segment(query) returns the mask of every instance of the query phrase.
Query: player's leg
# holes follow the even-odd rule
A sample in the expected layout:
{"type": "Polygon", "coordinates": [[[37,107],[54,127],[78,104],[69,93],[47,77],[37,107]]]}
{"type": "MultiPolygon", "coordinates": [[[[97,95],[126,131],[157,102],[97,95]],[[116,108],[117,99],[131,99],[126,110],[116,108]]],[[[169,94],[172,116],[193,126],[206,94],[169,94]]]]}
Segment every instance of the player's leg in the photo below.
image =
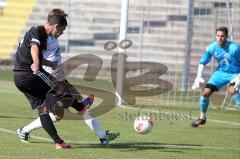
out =
{"type": "MultiPolygon", "coordinates": [[[[99,123],[95,117],[92,114],[89,108],[93,103],[94,101],[94,95],[89,95],[87,98],[83,99],[80,93],[75,89],[73,85],[72,85],[66,80],[65,79],[66,87],[66,91],[67,93],[72,95],[73,97],[71,104],[68,104],[72,107],[77,111],[79,112],[79,114],[83,116],[85,122],[91,130],[97,134],[102,144],[108,144],[109,142],[109,141],[113,140],[121,134],[119,133],[115,133],[107,131],[102,131],[100,127],[99,123]],[[82,102],[79,102],[80,101],[82,102]]],[[[67,104],[67,101],[66,102],[67,104]]]]}
{"type": "Polygon", "coordinates": [[[88,109],[91,107],[94,101],[94,95],[90,95],[82,101],[80,102],[75,98],[73,98],[73,103],[72,101],[71,107],[72,107],[77,111],[78,111],[80,115],[83,115],[86,111],[88,109]]]}
{"type": "Polygon", "coordinates": [[[235,90],[236,89],[232,86],[230,86],[229,89],[229,91],[232,95],[232,99],[235,101],[237,109],[238,108],[240,108],[240,92],[235,90]]]}
{"type": "MultiPolygon", "coordinates": [[[[42,128],[42,124],[39,116],[38,118],[26,126],[17,129],[17,131],[18,133],[21,141],[25,143],[29,142],[30,132],[36,129],[41,128],[42,128]]],[[[55,96],[50,93],[48,93],[47,97],[48,107],[51,107],[51,105],[54,105],[54,109],[51,110],[54,110],[54,115],[53,113],[49,113],[49,115],[52,121],[55,122],[60,120],[63,118],[64,112],[63,106],[58,106],[58,100],[55,96]]],[[[84,106],[81,102],[79,105],[78,101],[77,104],[72,104],[77,108],[78,108],[80,112],[83,112],[83,108],[84,106]],[[80,104],[82,106],[79,106],[80,104]]],[[[69,105],[72,103],[72,98],[71,100],[67,99],[66,100],[62,99],[63,103],[69,105]]],[[[93,101],[92,100],[90,104],[92,105],[93,101]]],[[[89,99],[85,99],[88,101],[89,103],[89,99]]],[[[86,103],[85,105],[87,105],[86,103]]]]}
{"type": "Polygon", "coordinates": [[[235,86],[235,84],[236,80],[240,80],[235,78],[239,78],[239,74],[232,74],[230,78],[230,82],[231,81],[229,85],[229,89],[228,89],[231,95],[232,95],[232,99],[235,101],[237,109],[238,108],[240,108],[240,91],[239,93],[240,88],[239,88],[240,86],[239,85],[235,86]]]}
{"type": "MultiPolygon", "coordinates": [[[[30,132],[37,129],[42,128],[42,124],[40,120],[40,117],[39,117],[33,121],[29,124],[23,127],[18,128],[17,130],[18,134],[20,131],[21,133],[22,131],[20,140],[25,143],[28,143],[30,138],[30,132]]],[[[61,120],[63,117],[62,113],[58,114],[59,113],[54,114],[51,112],[50,111],[49,115],[53,123],[54,123],[61,120]]]]}
{"type": "Polygon", "coordinates": [[[99,123],[95,117],[93,115],[90,109],[88,109],[83,115],[83,117],[84,121],[89,128],[97,134],[99,138],[104,138],[105,136],[105,131],[102,131],[100,127],[99,123]]]}
{"type": "MultiPolygon", "coordinates": [[[[32,107],[32,109],[36,109],[38,110],[40,119],[42,126],[44,129],[46,131],[56,144],[56,148],[60,148],[58,147],[65,148],[69,148],[72,146],[68,144],[67,144],[59,137],[51,119],[48,112],[48,108],[46,104],[46,95],[49,90],[49,86],[43,81],[39,78],[37,78],[31,73],[25,75],[31,79],[32,80],[26,80],[23,82],[24,84],[19,83],[15,82],[17,87],[22,91],[29,101],[32,107]]],[[[18,133],[21,140],[22,135],[24,132],[20,130],[18,130],[18,133]]],[[[17,76],[14,80],[18,81],[17,80],[17,78],[23,78],[22,74],[21,76],[17,76]]],[[[23,77],[27,79],[29,78],[23,77]]],[[[21,81],[21,80],[22,79],[18,80],[21,81]]]]}
{"type": "Polygon", "coordinates": [[[45,130],[54,141],[56,145],[56,149],[65,148],[71,148],[71,145],[66,143],[59,137],[55,128],[52,121],[52,118],[55,118],[56,120],[55,114],[54,116],[51,112],[49,115],[48,110],[44,103],[43,106],[39,108],[38,107],[39,114],[39,118],[34,121],[25,127],[23,128],[19,128],[17,131],[19,135],[20,140],[25,143],[28,142],[29,138],[29,132],[33,130],[34,129],[38,128],[43,127],[45,130]]]}
{"type": "Polygon", "coordinates": [[[215,86],[212,84],[207,84],[204,89],[200,98],[200,116],[199,118],[203,120],[206,120],[206,114],[208,109],[209,103],[209,99],[211,95],[212,95],[214,91],[217,91],[216,86],[215,86]]]}
{"type": "Polygon", "coordinates": [[[68,93],[73,95],[73,96],[76,100],[71,104],[71,108],[72,107],[82,115],[86,124],[93,132],[97,134],[100,140],[101,144],[108,144],[109,142],[109,141],[113,140],[117,137],[118,137],[120,133],[115,133],[101,130],[100,125],[97,119],[92,114],[90,109],[87,109],[93,104],[94,100],[94,96],[92,95],[90,95],[86,98],[83,101],[81,100],[83,99],[80,93],[75,89],[73,85],[72,85],[67,81],[65,81],[68,86],[67,87],[67,91],[68,93]],[[81,101],[83,102],[79,102],[77,101],[81,101]]]}
{"type": "Polygon", "coordinates": [[[234,86],[230,86],[229,89],[230,94],[232,95],[232,99],[235,101],[237,109],[238,108],[240,108],[240,92],[235,90],[234,86]]]}
{"type": "Polygon", "coordinates": [[[200,117],[190,125],[193,127],[197,127],[206,123],[207,116],[206,118],[206,116],[209,104],[209,99],[212,93],[216,91],[220,90],[220,88],[224,85],[229,82],[228,79],[228,74],[225,73],[220,71],[216,71],[211,77],[205,87],[200,98],[199,107],[200,105],[200,117]]]}
{"type": "MultiPolygon", "coordinates": [[[[47,98],[46,103],[47,101],[48,108],[52,106],[50,105],[52,105],[57,108],[55,109],[54,107],[54,113],[50,112],[49,115],[52,121],[53,122],[54,122],[58,121],[62,119],[64,114],[64,108],[60,106],[58,106],[58,103],[56,97],[51,95],[47,95],[47,98]]],[[[27,125],[18,129],[17,132],[22,132],[21,135],[20,140],[25,143],[27,143],[29,140],[30,132],[36,129],[42,128],[42,124],[39,116],[38,118],[34,120],[34,121],[27,125]]]]}
{"type": "Polygon", "coordinates": [[[97,119],[92,113],[90,109],[89,109],[84,113],[83,117],[84,121],[91,130],[98,135],[99,139],[102,145],[103,144],[109,144],[110,141],[113,140],[119,136],[121,134],[118,132],[113,132],[105,131],[101,130],[100,125],[97,119]]]}
{"type": "Polygon", "coordinates": [[[208,88],[213,86],[208,84],[207,84],[205,88],[204,87],[203,92],[200,98],[199,107],[200,105],[200,116],[197,120],[192,123],[192,127],[199,127],[197,126],[202,125],[206,123],[206,114],[208,109],[209,103],[209,98],[210,96],[213,92],[214,91],[210,88],[208,88]]]}
{"type": "Polygon", "coordinates": [[[40,120],[42,124],[42,126],[44,129],[49,135],[53,140],[55,143],[55,148],[57,149],[66,148],[70,148],[73,147],[69,144],[65,142],[58,136],[57,131],[54,126],[52,121],[48,113],[48,109],[46,105],[46,102],[45,105],[42,107],[38,108],[40,120]]]}
{"type": "MultiPolygon", "coordinates": [[[[21,136],[22,135],[20,139],[21,139],[22,142],[27,143],[29,140],[30,136],[30,132],[37,129],[42,128],[42,123],[41,125],[40,117],[39,117],[33,121],[29,124],[23,127],[19,128],[18,128],[17,132],[19,132],[17,133],[22,132],[21,136]]],[[[55,115],[53,113],[49,113],[49,115],[52,121],[55,122],[57,121],[55,115]]]]}
{"type": "MultiPolygon", "coordinates": [[[[66,98],[67,100],[63,103],[67,103],[69,104],[65,104],[63,105],[67,105],[72,107],[82,115],[83,114],[84,114],[87,109],[93,104],[94,100],[94,95],[90,95],[86,98],[83,101],[83,98],[79,92],[75,89],[75,87],[66,80],[64,81],[65,83],[65,93],[67,93],[67,96],[70,96],[66,98]],[[68,100],[69,99],[71,100],[68,100]]],[[[64,107],[67,108],[69,107],[64,107]]]]}

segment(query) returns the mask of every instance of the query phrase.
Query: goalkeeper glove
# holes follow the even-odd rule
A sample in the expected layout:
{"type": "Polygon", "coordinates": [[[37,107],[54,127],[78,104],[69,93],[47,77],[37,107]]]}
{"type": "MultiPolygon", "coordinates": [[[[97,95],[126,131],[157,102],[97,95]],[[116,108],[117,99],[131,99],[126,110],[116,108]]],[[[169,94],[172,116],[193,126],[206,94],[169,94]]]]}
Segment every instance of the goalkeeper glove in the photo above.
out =
{"type": "Polygon", "coordinates": [[[200,84],[200,83],[204,83],[205,81],[201,76],[197,76],[192,86],[192,89],[196,90],[195,89],[199,88],[200,84]]]}
{"type": "Polygon", "coordinates": [[[198,69],[198,73],[196,78],[192,86],[192,89],[196,89],[199,88],[200,84],[200,83],[204,83],[206,81],[202,78],[202,74],[204,66],[203,64],[199,64],[198,69]]]}

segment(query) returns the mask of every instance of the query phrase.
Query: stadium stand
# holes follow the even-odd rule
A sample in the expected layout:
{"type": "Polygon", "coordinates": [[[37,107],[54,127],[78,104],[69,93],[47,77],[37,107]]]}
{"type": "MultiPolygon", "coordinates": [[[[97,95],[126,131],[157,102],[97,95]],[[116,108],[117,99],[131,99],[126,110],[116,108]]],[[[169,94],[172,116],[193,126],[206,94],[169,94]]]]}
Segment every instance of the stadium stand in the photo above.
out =
{"type": "Polygon", "coordinates": [[[16,47],[17,44],[20,36],[22,36],[21,33],[22,29],[24,29],[29,16],[35,3],[35,0],[8,0],[4,9],[3,10],[2,16],[0,16],[0,59],[3,60],[12,60],[16,47]]]}
{"type": "MultiPolygon", "coordinates": [[[[34,0],[22,0],[22,2],[16,0],[11,2],[11,8],[6,8],[5,11],[8,16],[18,15],[19,22],[27,16],[28,11],[32,11],[25,28],[21,33],[22,37],[24,32],[32,26],[41,24],[45,21],[47,12],[53,8],[60,8],[69,13],[69,26],[64,35],[59,40],[63,52],[69,52],[63,56],[69,57],[81,54],[85,54],[89,53],[94,54],[102,58],[105,64],[106,70],[109,70],[112,55],[118,51],[116,50],[109,52],[105,51],[103,46],[107,41],[112,40],[118,43],[118,38],[120,22],[121,1],[103,0],[73,0],[69,1],[61,0],[37,0],[32,10],[31,8],[34,0]],[[15,10],[14,5],[19,7],[24,6],[23,10],[19,9],[15,10]],[[32,2],[25,5],[24,2],[32,2]]],[[[128,34],[127,38],[133,41],[133,45],[128,49],[126,53],[130,61],[141,61],[145,60],[149,61],[162,63],[168,66],[169,71],[176,72],[182,71],[184,62],[184,57],[186,42],[187,24],[188,2],[180,0],[149,0],[145,1],[141,0],[131,0],[129,8],[128,34]]],[[[214,39],[214,28],[220,24],[227,25],[229,20],[226,17],[226,7],[223,0],[214,0],[208,1],[202,0],[194,3],[193,24],[193,32],[191,54],[191,61],[190,72],[194,73],[197,66],[197,62],[207,44],[214,39]],[[216,15],[218,15],[216,23],[216,15]]],[[[15,24],[17,21],[16,19],[11,21],[14,25],[9,26],[3,25],[6,29],[1,34],[0,38],[8,36],[2,44],[1,40],[1,46],[6,45],[0,48],[9,56],[12,52],[10,51],[13,47],[15,41],[18,36],[20,29],[15,29],[15,26],[22,26],[25,22],[21,22],[21,25],[15,24]],[[6,42],[8,38],[12,43],[6,42]],[[8,34],[15,32],[14,34],[8,34]]],[[[233,23],[235,41],[239,43],[240,30],[239,21],[233,23]]],[[[233,3],[239,5],[239,0],[231,0],[230,6],[234,17],[239,17],[239,11],[236,11],[233,3]]],[[[110,77],[103,73],[102,78],[106,78],[110,77]]]]}

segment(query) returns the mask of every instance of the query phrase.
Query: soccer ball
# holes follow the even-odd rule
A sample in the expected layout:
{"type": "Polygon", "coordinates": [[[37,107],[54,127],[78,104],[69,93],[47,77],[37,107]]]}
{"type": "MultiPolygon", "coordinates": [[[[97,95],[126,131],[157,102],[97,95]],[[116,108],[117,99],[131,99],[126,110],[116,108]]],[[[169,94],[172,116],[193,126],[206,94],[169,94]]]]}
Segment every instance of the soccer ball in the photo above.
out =
{"type": "Polygon", "coordinates": [[[153,121],[151,117],[147,116],[140,116],[136,118],[134,122],[134,128],[137,133],[141,134],[145,134],[149,133],[152,129],[153,125],[153,121]]]}

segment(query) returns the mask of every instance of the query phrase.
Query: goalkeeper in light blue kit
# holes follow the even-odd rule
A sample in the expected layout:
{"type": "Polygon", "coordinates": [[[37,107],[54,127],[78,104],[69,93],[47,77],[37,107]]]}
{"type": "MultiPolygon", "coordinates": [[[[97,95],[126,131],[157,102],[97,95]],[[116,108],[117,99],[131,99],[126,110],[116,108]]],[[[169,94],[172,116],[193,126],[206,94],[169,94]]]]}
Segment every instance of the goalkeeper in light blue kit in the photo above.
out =
{"type": "Polygon", "coordinates": [[[192,123],[192,127],[197,127],[206,123],[206,113],[208,108],[209,102],[209,98],[213,93],[215,91],[219,91],[222,86],[229,84],[229,91],[232,96],[232,98],[236,103],[237,107],[240,108],[240,94],[239,90],[240,84],[240,46],[232,42],[227,40],[228,34],[228,29],[223,26],[216,29],[216,41],[210,44],[207,48],[200,60],[198,68],[198,73],[194,83],[192,86],[192,90],[198,88],[200,84],[204,82],[204,80],[202,77],[202,73],[205,65],[209,63],[212,57],[218,62],[218,66],[212,76],[211,76],[202,92],[200,99],[200,116],[197,120],[192,123]]]}

